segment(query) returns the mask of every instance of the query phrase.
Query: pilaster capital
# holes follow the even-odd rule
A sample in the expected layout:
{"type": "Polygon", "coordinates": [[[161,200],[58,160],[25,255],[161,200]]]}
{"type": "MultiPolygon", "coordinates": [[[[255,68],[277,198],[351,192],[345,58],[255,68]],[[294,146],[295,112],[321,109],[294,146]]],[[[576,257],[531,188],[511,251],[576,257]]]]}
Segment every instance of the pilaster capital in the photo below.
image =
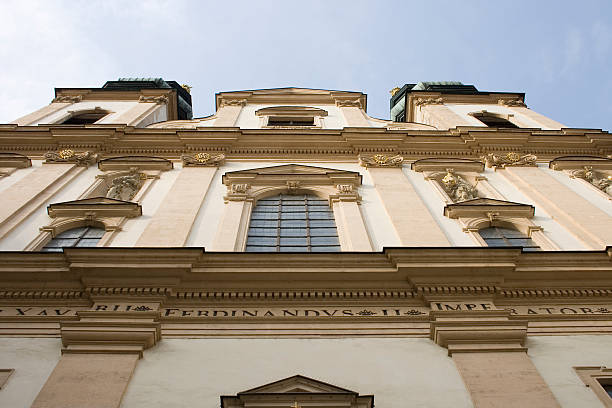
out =
{"type": "Polygon", "coordinates": [[[527,321],[510,319],[510,311],[504,310],[486,310],[482,311],[430,311],[430,338],[437,344],[448,349],[448,355],[460,352],[506,352],[527,351],[524,345],[527,333],[527,321]]]}
{"type": "Polygon", "coordinates": [[[498,100],[498,104],[510,107],[526,107],[526,105],[522,99],[516,98],[508,98],[506,99],[500,99],[498,100]]]}
{"type": "Polygon", "coordinates": [[[367,168],[372,167],[402,167],[404,160],[403,156],[397,155],[375,154],[371,156],[359,156],[360,165],[367,168]]]}
{"type": "Polygon", "coordinates": [[[181,157],[184,167],[213,166],[219,166],[224,164],[226,156],[222,153],[212,153],[201,152],[193,154],[183,154],[181,157]]]}
{"type": "Polygon", "coordinates": [[[48,152],[44,154],[45,163],[75,163],[79,166],[83,166],[86,167],[91,164],[96,163],[98,159],[98,155],[93,153],[89,151],[80,152],[76,152],[71,149],[63,149],[56,152],[48,152]]]}
{"type": "Polygon", "coordinates": [[[337,99],[335,100],[337,108],[338,107],[354,107],[361,108],[363,107],[360,100],[358,99],[337,99]]]}
{"type": "Polygon", "coordinates": [[[159,320],[159,312],[155,311],[114,312],[100,311],[81,311],[77,313],[78,321],[65,321],[60,323],[60,329],[63,347],[62,353],[101,354],[137,354],[141,357],[144,350],[154,346],[161,338],[161,326],[159,320]]]}
{"type": "Polygon", "coordinates": [[[83,98],[83,96],[81,95],[59,95],[52,100],[51,103],[68,103],[72,104],[80,102],[83,98]]]}
{"type": "Polygon", "coordinates": [[[239,99],[236,99],[224,98],[220,100],[219,107],[232,106],[239,106],[241,107],[246,105],[247,101],[248,100],[243,98],[239,99]]]}
{"type": "Polygon", "coordinates": [[[169,98],[165,95],[153,96],[149,96],[141,95],[139,98],[138,102],[141,103],[154,103],[158,105],[166,104],[169,102],[169,98]]]}
{"type": "Polygon", "coordinates": [[[414,106],[429,105],[440,105],[444,104],[444,99],[441,97],[430,97],[428,98],[418,98],[414,99],[414,103],[413,101],[414,106]]]}

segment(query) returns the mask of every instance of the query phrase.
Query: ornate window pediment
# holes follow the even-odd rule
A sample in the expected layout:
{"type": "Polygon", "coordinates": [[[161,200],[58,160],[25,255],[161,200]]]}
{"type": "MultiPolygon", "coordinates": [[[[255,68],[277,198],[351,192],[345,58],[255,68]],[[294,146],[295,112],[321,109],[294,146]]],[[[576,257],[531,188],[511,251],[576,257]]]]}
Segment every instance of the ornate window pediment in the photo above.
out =
{"type": "Polygon", "coordinates": [[[463,230],[471,235],[476,242],[484,246],[488,246],[486,240],[479,234],[479,230],[496,227],[522,232],[524,238],[531,238],[536,245],[545,250],[554,250],[559,248],[546,237],[541,227],[531,221],[535,214],[535,207],[531,205],[488,198],[478,198],[457,203],[446,205],[444,209],[444,215],[453,219],[458,219],[463,226],[463,230]]]}
{"type": "Polygon", "coordinates": [[[608,199],[612,199],[612,159],[593,156],[567,156],[557,158],[549,163],[549,167],[554,170],[565,171],[571,178],[580,179],[596,188],[608,199]]]}
{"type": "Polygon", "coordinates": [[[4,153],[5,152],[0,152],[0,168],[26,168],[31,166],[31,160],[27,157],[20,154],[8,152],[4,153]]]}
{"type": "Polygon", "coordinates": [[[264,127],[279,128],[290,127],[288,128],[299,127],[320,128],[322,124],[322,118],[328,116],[328,112],[319,108],[303,106],[276,106],[259,109],[255,112],[256,116],[261,117],[262,121],[261,125],[264,127]]]}
{"type": "Polygon", "coordinates": [[[47,207],[49,216],[53,218],[62,217],[82,217],[93,213],[98,217],[122,217],[133,218],[142,214],[142,207],[136,203],[101,197],[84,199],[52,204],[47,207]]]}
{"type": "Polygon", "coordinates": [[[120,157],[116,157],[104,159],[98,162],[98,168],[103,171],[112,171],[129,170],[132,168],[136,168],[141,171],[146,170],[158,170],[165,171],[173,169],[173,164],[170,160],[158,157],[134,156],[122,156],[120,157]]]}
{"type": "Polygon", "coordinates": [[[361,185],[362,179],[361,175],[356,172],[294,164],[283,165],[263,168],[229,172],[223,175],[222,181],[228,188],[228,194],[225,200],[232,201],[237,200],[239,201],[255,197],[263,197],[286,192],[300,194],[309,194],[309,190],[319,191],[331,200],[343,196],[351,196],[358,200],[357,187],[361,185]]]}
{"type": "Polygon", "coordinates": [[[300,375],[296,375],[285,379],[240,392],[235,396],[221,396],[221,408],[248,408],[253,407],[262,408],[266,407],[309,408],[319,407],[332,408],[374,408],[374,395],[360,395],[356,392],[300,375]]]}

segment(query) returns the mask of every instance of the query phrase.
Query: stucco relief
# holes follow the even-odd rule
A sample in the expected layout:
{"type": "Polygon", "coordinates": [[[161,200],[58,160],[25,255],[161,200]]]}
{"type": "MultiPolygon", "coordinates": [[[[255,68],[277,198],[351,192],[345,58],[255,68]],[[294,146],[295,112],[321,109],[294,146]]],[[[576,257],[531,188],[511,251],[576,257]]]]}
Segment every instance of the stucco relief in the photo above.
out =
{"type": "Polygon", "coordinates": [[[146,177],[146,175],[135,170],[131,170],[129,174],[117,177],[112,180],[111,185],[106,195],[107,198],[110,198],[125,201],[131,201],[142,186],[143,181],[146,177]]]}
{"type": "Polygon", "coordinates": [[[213,154],[202,152],[193,154],[185,154],[181,156],[183,162],[183,166],[217,166],[222,165],[225,160],[225,155],[221,153],[213,154]]]}
{"type": "Polygon", "coordinates": [[[478,193],[475,187],[473,186],[464,179],[451,168],[446,169],[446,174],[440,181],[441,185],[453,200],[455,202],[459,202],[478,198],[478,193]]]}
{"type": "Polygon", "coordinates": [[[612,176],[608,175],[602,174],[594,170],[592,166],[583,166],[583,168],[571,171],[571,177],[576,178],[580,178],[588,182],[600,190],[612,196],[612,176]]]}
{"type": "Polygon", "coordinates": [[[80,166],[88,166],[88,165],[96,162],[98,157],[97,155],[89,151],[79,152],[78,153],[71,149],[63,149],[56,152],[49,152],[45,153],[44,157],[46,163],[75,163],[80,166]]]}
{"type": "Polygon", "coordinates": [[[83,97],[80,95],[71,96],[69,95],[61,95],[54,98],[51,103],[77,103],[81,101],[83,97]]]}
{"type": "Polygon", "coordinates": [[[370,167],[402,167],[404,159],[402,156],[398,155],[393,156],[381,154],[377,154],[370,156],[360,156],[359,159],[361,165],[367,168],[370,167]]]}
{"type": "Polygon", "coordinates": [[[510,152],[504,155],[499,155],[494,153],[490,153],[480,158],[485,161],[487,167],[504,168],[508,166],[536,166],[537,156],[532,154],[522,154],[515,152],[510,152]]]}

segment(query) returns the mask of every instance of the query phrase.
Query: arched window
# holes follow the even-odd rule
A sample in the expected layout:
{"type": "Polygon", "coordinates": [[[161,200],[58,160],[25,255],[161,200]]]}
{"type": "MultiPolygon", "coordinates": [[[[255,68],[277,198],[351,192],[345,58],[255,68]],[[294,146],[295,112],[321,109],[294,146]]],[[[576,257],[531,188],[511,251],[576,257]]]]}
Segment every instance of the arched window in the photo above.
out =
{"type": "Polygon", "coordinates": [[[46,244],[41,250],[44,252],[62,252],[62,248],[67,247],[95,247],[105,233],[105,230],[101,228],[88,226],[82,227],[75,228],[62,232],[46,244]]]}
{"type": "Polygon", "coordinates": [[[109,111],[95,109],[97,110],[89,111],[77,112],[72,115],[67,119],[60,124],[67,125],[78,125],[91,124],[95,123],[104,117],[108,115],[109,111]]]}
{"type": "Polygon", "coordinates": [[[482,112],[472,114],[475,118],[489,127],[502,128],[518,128],[519,126],[502,117],[493,114],[482,112]]]}
{"type": "Polygon", "coordinates": [[[261,199],[253,209],[248,232],[246,248],[246,252],[334,252],[341,251],[333,213],[327,201],[313,195],[283,195],[261,199]]]}
{"type": "Polygon", "coordinates": [[[482,237],[489,247],[522,247],[526,251],[539,251],[540,248],[532,239],[521,232],[516,230],[498,227],[488,227],[490,228],[485,228],[478,231],[481,237],[482,237]]]}

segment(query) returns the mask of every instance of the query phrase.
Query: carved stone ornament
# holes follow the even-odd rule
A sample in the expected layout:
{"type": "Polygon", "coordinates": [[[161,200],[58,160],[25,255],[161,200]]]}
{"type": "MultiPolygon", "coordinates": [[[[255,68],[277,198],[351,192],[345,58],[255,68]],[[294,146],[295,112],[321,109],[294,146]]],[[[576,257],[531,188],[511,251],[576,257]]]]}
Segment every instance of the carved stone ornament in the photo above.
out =
{"type": "Polygon", "coordinates": [[[220,107],[229,106],[242,106],[246,105],[247,101],[246,99],[222,99],[220,103],[220,107]]]}
{"type": "Polygon", "coordinates": [[[58,96],[52,100],[52,103],[77,103],[81,101],[82,99],[82,95],[77,95],[73,96],[67,95],[61,95],[59,96],[58,96]]]}
{"type": "Polygon", "coordinates": [[[371,156],[360,156],[360,164],[366,168],[371,167],[401,167],[403,163],[404,159],[402,156],[397,155],[393,156],[389,156],[382,154],[376,154],[371,156]]]}
{"type": "Polygon", "coordinates": [[[289,194],[295,193],[300,187],[300,181],[294,180],[289,180],[285,183],[287,184],[287,189],[289,194]]]}
{"type": "Polygon", "coordinates": [[[165,95],[161,95],[159,96],[140,96],[139,101],[139,103],[154,103],[159,105],[163,104],[167,104],[169,101],[168,97],[165,95]]]}
{"type": "Polygon", "coordinates": [[[485,161],[487,167],[497,167],[504,168],[508,166],[536,166],[537,155],[530,154],[522,155],[516,152],[511,152],[502,156],[492,153],[486,155],[480,158],[485,161]]]}
{"type": "Polygon", "coordinates": [[[212,154],[204,152],[200,152],[192,155],[188,154],[185,154],[181,156],[182,161],[184,166],[217,166],[222,165],[225,159],[225,155],[221,153],[216,154],[212,154]]]}
{"type": "Polygon", "coordinates": [[[455,203],[478,198],[478,194],[476,188],[471,185],[460,176],[456,174],[452,168],[446,169],[447,173],[441,180],[441,184],[445,190],[453,200],[455,203]]]}
{"type": "Polygon", "coordinates": [[[336,106],[341,107],[356,107],[361,108],[362,106],[361,102],[357,99],[353,100],[336,100],[336,106]]]}
{"type": "Polygon", "coordinates": [[[571,173],[571,177],[576,178],[580,178],[588,182],[593,185],[597,188],[611,196],[612,196],[612,176],[607,176],[601,177],[594,171],[592,166],[585,166],[581,169],[573,170],[571,173]]]}
{"type": "Polygon", "coordinates": [[[351,195],[355,193],[355,190],[354,185],[350,184],[338,184],[340,185],[336,185],[336,187],[339,193],[342,194],[347,194],[351,195]]]}
{"type": "Polygon", "coordinates": [[[232,194],[246,194],[246,193],[250,187],[248,184],[244,183],[234,183],[236,184],[231,184],[230,188],[232,194]]]}
{"type": "Polygon", "coordinates": [[[44,157],[46,163],[75,163],[81,166],[87,166],[97,161],[97,155],[92,153],[88,151],[78,153],[71,149],[63,149],[57,152],[49,152],[45,153],[44,157]]]}
{"type": "Polygon", "coordinates": [[[112,185],[105,196],[108,198],[125,201],[131,201],[136,194],[140,189],[142,185],[142,180],[147,177],[144,173],[140,173],[135,170],[126,175],[117,177],[112,180],[112,185]]]}
{"type": "Polygon", "coordinates": [[[414,103],[414,106],[427,105],[439,105],[444,103],[443,98],[440,97],[436,98],[431,97],[429,98],[416,98],[413,103],[414,103]]]}
{"type": "Polygon", "coordinates": [[[497,104],[512,107],[526,107],[526,105],[523,100],[516,98],[518,99],[499,99],[497,104]]]}

